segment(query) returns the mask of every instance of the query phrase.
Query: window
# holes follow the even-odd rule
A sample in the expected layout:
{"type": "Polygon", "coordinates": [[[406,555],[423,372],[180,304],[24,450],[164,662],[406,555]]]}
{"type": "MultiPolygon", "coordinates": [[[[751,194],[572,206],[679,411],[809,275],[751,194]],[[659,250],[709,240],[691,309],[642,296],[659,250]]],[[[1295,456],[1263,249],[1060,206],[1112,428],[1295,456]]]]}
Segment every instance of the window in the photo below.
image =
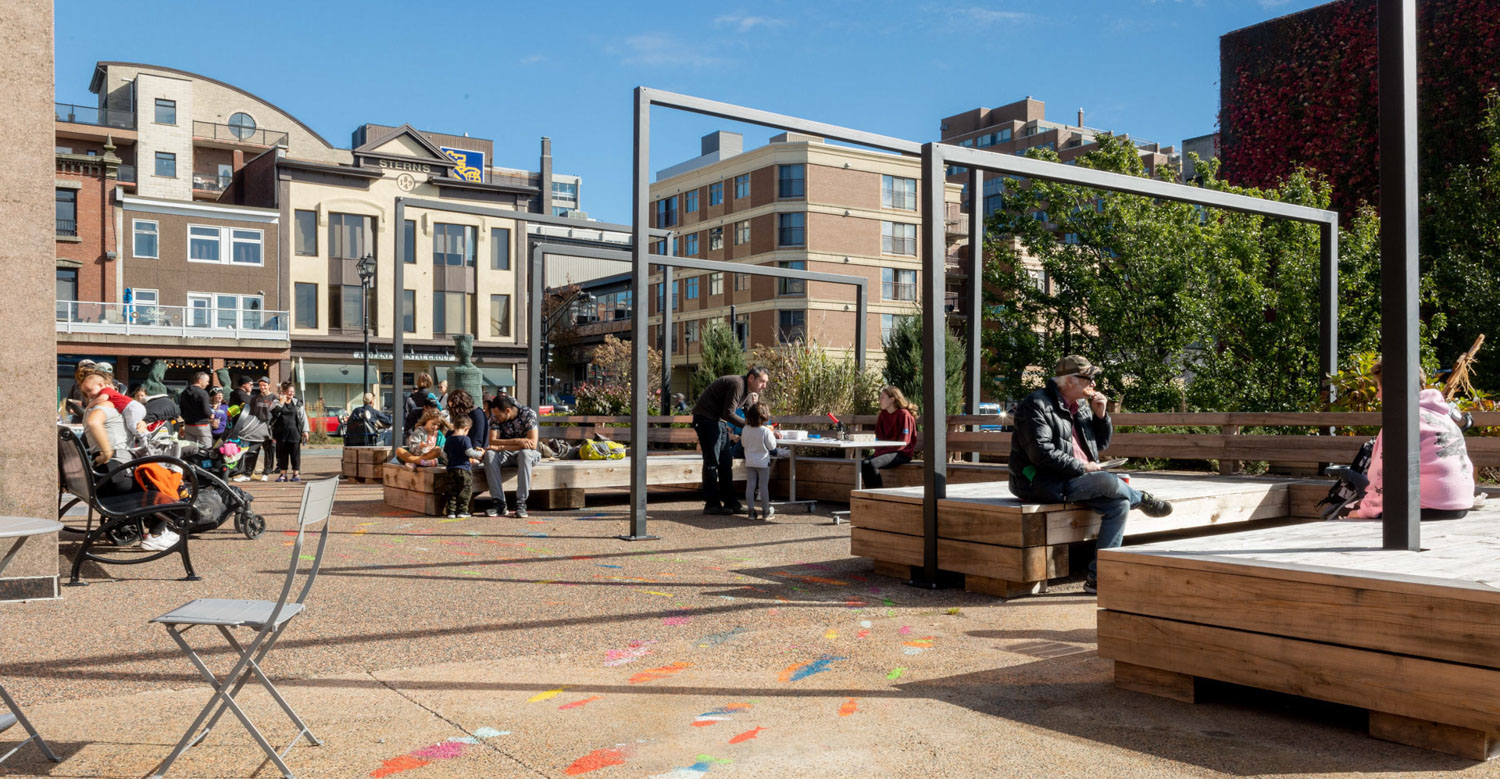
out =
{"type": "Polygon", "coordinates": [[[699,245],[699,237],[697,233],[692,233],[683,237],[683,256],[697,256],[699,245]]]}
{"type": "Polygon", "coordinates": [[[734,273],[734,291],[750,290],[751,282],[751,278],[748,274],[738,273],[734,273]]]}
{"type": "Polygon", "coordinates": [[[685,284],[686,290],[685,299],[696,300],[699,296],[699,289],[700,277],[693,277],[686,280],[685,284]]]}
{"type": "Polygon", "coordinates": [[[297,328],[318,329],[318,297],[316,284],[297,282],[294,286],[294,326],[297,328]]]}
{"type": "Polygon", "coordinates": [[[677,225],[677,197],[673,196],[656,200],[656,228],[662,228],[671,227],[677,225]]]}
{"type": "Polygon", "coordinates": [[[1080,240],[1078,234],[1074,232],[1064,233],[1063,239],[1063,243],[1067,245],[1080,245],[1080,240]]]}
{"type": "Polygon", "coordinates": [[[410,333],[416,333],[416,317],[415,290],[406,289],[402,291],[402,324],[403,332],[410,333]]]}
{"type": "MultiPolygon", "coordinates": [[[[778,295],[789,296],[797,296],[804,295],[806,290],[806,280],[798,279],[778,278],[778,295]]],[[[785,261],[778,263],[778,267],[796,270],[806,270],[806,262],[800,261],[785,261]]]]}
{"type": "Polygon", "coordinates": [[[436,291],[434,295],[434,334],[456,334],[470,332],[469,324],[470,296],[460,292],[436,291]]]}
{"type": "Polygon", "coordinates": [[[56,234],[67,236],[78,236],[77,213],[77,191],[70,189],[56,189],[56,234]]]}
{"type": "Polygon", "coordinates": [[[490,296],[490,328],[491,336],[500,337],[509,337],[511,333],[511,316],[510,295],[495,294],[490,296]]]}
{"type": "Polygon", "coordinates": [[[491,228],[491,270],[511,270],[511,243],[510,239],[511,231],[507,228],[491,228]]]}
{"type": "Polygon", "coordinates": [[[882,252],[886,254],[893,254],[914,256],[916,252],[916,224],[882,222],[882,252]]]}
{"type": "Polygon", "coordinates": [[[1031,283],[1038,291],[1046,293],[1047,281],[1046,274],[1043,270],[1037,269],[1027,269],[1027,273],[1031,283]]]}
{"type": "Polygon", "coordinates": [[[461,267],[473,267],[475,263],[475,239],[478,231],[474,226],[451,224],[435,223],[433,233],[433,261],[435,266],[461,267]]]}
{"type": "Polygon", "coordinates": [[[154,99],[154,122],[158,124],[172,125],[176,125],[176,104],[174,100],[159,98],[154,99]]]}
{"type": "Polygon", "coordinates": [[[714,227],[709,232],[709,250],[714,251],[723,249],[723,227],[714,227]]]}
{"type": "Polygon", "coordinates": [[[695,189],[684,193],[683,198],[683,209],[684,213],[693,213],[698,210],[699,192],[695,189]]]}
{"type": "Polygon", "coordinates": [[[946,176],[954,176],[962,174],[967,171],[967,167],[952,165],[946,167],[946,176]]]}
{"type": "Polygon", "coordinates": [[[778,166],[778,197],[785,198],[792,198],[805,197],[805,165],[800,164],[778,166]]]}
{"type": "Polygon", "coordinates": [[[682,309],[681,281],[674,281],[672,286],[673,310],[678,311],[682,309]]]}
{"type": "Polygon", "coordinates": [[[778,314],[778,342],[782,344],[790,344],[805,340],[805,311],[797,310],[780,310],[778,314]]]}
{"type": "Polygon", "coordinates": [[[700,340],[700,322],[696,320],[684,322],[684,338],[687,343],[695,342],[700,340]]]}
{"type": "Polygon", "coordinates": [[[1009,127],[993,132],[995,143],[1009,142],[1012,138],[1012,131],[1009,127]]]}
{"type": "Polygon", "coordinates": [[[243,112],[237,112],[231,116],[228,122],[232,133],[239,139],[244,140],[250,137],[255,131],[257,126],[255,120],[249,115],[243,112]]]}
{"type": "Polygon", "coordinates": [[[959,145],[963,147],[973,147],[975,144],[975,139],[970,138],[962,140],[959,145]]]}
{"type": "Polygon", "coordinates": [[[778,214],[778,246],[805,246],[805,213],[800,212],[778,214]]]}
{"type": "Polygon", "coordinates": [[[890,314],[881,314],[881,327],[880,342],[884,344],[889,342],[891,333],[895,325],[896,315],[890,314]]]}
{"type": "MultiPolygon", "coordinates": [[[[194,327],[215,327],[225,329],[262,329],[263,299],[258,295],[240,295],[228,293],[196,293],[188,292],[187,297],[188,306],[187,325],[194,327]]],[[[314,327],[317,314],[314,310],[314,327]]]]}
{"type": "Polygon", "coordinates": [[[723,182],[717,182],[709,185],[708,206],[720,205],[723,201],[723,182]]]}
{"type": "Polygon", "coordinates": [[[723,294],[723,273],[713,273],[709,275],[709,295],[719,295],[723,294]]]}
{"type": "Polygon", "coordinates": [[[155,152],[155,175],[161,177],[176,178],[176,154],[167,152],[155,152]]]}
{"type": "Polygon", "coordinates": [[[884,175],[882,179],[882,207],[906,210],[916,210],[917,206],[916,187],[916,179],[884,175]]]}
{"type": "Polygon", "coordinates": [[[750,193],[750,174],[744,174],[735,177],[734,181],[735,193],[735,199],[749,197],[750,193]]]}
{"type": "Polygon", "coordinates": [[[739,342],[742,349],[748,349],[749,329],[749,314],[736,314],[734,320],[734,332],[739,342]]]}
{"type": "Polygon", "coordinates": [[[317,216],[315,211],[309,210],[295,210],[294,215],[294,232],[295,254],[301,256],[316,256],[318,252],[317,239],[317,216]]]}
{"type": "Polygon", "coordinates": [[[1003,195],[1005,191],[1005,178],[987,178],[984,183],[983,208],[986,215],[992,214],[1000,210],[1003,206],[1003,195]]]}
{"type": "Polygon", "coordinates": [[[889,268],[882,268],[882,299],[889,300],[916,301],[916,270],[901,270],[889,268]]]}
{"type": "Polygon", "coordinates": [[[188,225],[189,260],[193,262],[218,263],[241,265],[263,265],[263,230],[195,225],[188,225]]]}
{"type": "Polygon", "coordinates": [[[749,220],[745,220],[736,224],[735,233],[735,245],[744,245],[750,243],[751,228],[751,224],[749,220]]]}
{"type": "Polygon", "coordinates": [[[133,256],[137,258],[158,258],[159,247],[158,226],[158,221],[137,219],[132,221],[133,243],[133,256]]]}
{"type": "Polygon", "coordinates": [[[1048,213],[1045,211],[1034,211],[1032,215],[1035,220],[1041,222],[1046,223],[1050,221],[1048,213]]]}
{"type": "Polygon", "coordinates": [[[56,268],[56,320],[61,321],[70,321],[78,318],[72,304],[77,301],[78,291],[78,269],[56,268]]]}
{"type": "Polygon", "coordinates": [[[374,217],[354,214],[330,213],[328,218],[329,254],[330,259],[362,259],[366,254],[374,254],[374,217]]]}
{"type": "Polygon", "coordinates": [[[408,264],[415,264],[417,251],[416,248],[416,224],[414,220],[404,220],[403,229],[403,252],[404,262],[408,264]]]}

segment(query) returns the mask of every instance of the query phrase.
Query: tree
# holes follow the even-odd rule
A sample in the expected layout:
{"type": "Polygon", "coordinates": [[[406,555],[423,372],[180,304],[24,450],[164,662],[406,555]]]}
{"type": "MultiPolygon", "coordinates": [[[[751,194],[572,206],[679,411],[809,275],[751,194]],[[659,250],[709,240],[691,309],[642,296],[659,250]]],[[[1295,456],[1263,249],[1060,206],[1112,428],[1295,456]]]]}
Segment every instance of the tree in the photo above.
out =
{"type": "MultiPolygon", "coordinates": [[[[612,335],[606,335],[602,344],[594,349],[591,361],[596,371],[596,381],[579,385],[576,390],[578,414],[615,415],[629,413],[632,385],[631,376],[632,342],[619,340],[612,335]]],[[[662,370],[662,355],[658,349],[647,347],[648,387],[660,386],[659,378],[662,370]]],[[[648,392],[648,405],[654,410],[653,394],[648,392]]]]}
{"type": "MultiPolygon", "coordinates": [[[[1080,352],[1105,368],[1100,388],[1135,410],[1299,410],[1318,406],[1318,230],[1316,226],[1068,185],[1007,178],[1001,210],[991,218],[986,281],[992,291],[986,317],[998,325],[987,330],[985,348],[1001,394],[1018,399],[1045,378],[1034,369],[1050,367],[1063,354],[1080,352]]],[[[1373,214],[1365,210],[1340,233],[1340,327],[1343,355],[1378,345],[1378,229],[1373,214]]],[[[1330,200],[1327,186],[1305,171],[1296,171],[1272,191],[1236,189],[1218,180],[1216,160],[1196,166],[1206,188],[1325,208],[1330,200]]],[[[1097,149],[1078,160],[1079,166],[1144,177],[1138,152],[1128,139],[1101,134],[1097,149]]],[[[1055,152],[1033,149],[1029,156],[1056,161],[1055,152]]],[[[1176,172],[1165,169],[1157,175],[1170,180],[1176,172]]]]}
{"type": "Polygon", "coordinates": [[[728,375],[743,375],[747,370],[743,347],[733,330],[722,319],[715,318],[703,321],[700,333],[700,350],[701,360],[690,380],[690,390],[692,397],[697,397],[713,381],[720,377],[728,375]]]}
{"type": "MultiPolygon", "coordinates": [[[[883,373],[886,383],[898,387],[911,401],[921,405],[924,389],[923,345],[922,341],[923,319],[921,314],[897,318],[884,344],[885,362],[883,373]]],[[[966,349],[964,340],[945,328],[946,386],[947,414],[956,414],[961,411],[964,399],[963,394],[964,366],[966,349]]]]}

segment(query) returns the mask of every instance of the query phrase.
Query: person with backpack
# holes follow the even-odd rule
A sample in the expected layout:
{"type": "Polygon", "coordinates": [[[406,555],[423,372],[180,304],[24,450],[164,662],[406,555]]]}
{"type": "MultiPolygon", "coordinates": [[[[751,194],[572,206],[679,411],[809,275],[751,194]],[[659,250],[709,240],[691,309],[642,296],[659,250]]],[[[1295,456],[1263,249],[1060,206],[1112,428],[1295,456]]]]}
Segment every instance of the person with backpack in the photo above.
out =
{"type": "Polygon", "coordinates": [[[284,381],[280,386],[280,395],[277,404],[272,411],[271,434],[275,441],[278,476],[276,482],[300,482],[300,447],[308,441],[309,425],[304,405],[296,398],[295,385],[290,381],[284,381]]]}
{"type": "Polygon", "coordinates": [[[388,427],[393,421],[390,415],[382,412],[374,407],[375,395],[367,392],[363,396],[363,404],[352,412],[345,423],[344,440],[345,446],[372,446],[378,444],[379,433],[382,427],[388,427]]]}

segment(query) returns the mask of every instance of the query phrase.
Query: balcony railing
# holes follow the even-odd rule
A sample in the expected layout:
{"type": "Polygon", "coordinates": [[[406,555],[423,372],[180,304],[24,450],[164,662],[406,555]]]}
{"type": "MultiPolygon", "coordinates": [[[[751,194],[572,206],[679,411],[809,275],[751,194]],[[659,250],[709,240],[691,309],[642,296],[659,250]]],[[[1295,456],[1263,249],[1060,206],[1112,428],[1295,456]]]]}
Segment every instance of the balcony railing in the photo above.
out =
{"type": "Polygon", "coordinates": [[[135,129],[135,118],[133,112],[63,103],[55,103],[55,118],[60,122],[127,129],[135,129]]]}
{"type": "Polygon", "coordinates": [[[137,182],[136,167],[133,165],[121,164],[118,168],[118,180],[122,182],[137,182]]]}
{"type": "Polygon", "coordinates": [[[56,234],[60,236],[78,236],[77,222],[75,219],[56,218],[56,234]]]}
{"type": "Polygon", "coordinates": [[[288,134],[284,132],[215,123],[195,120],[193,124],[193,134],[194,138],[238,144],[269,147],[274,146],[287,146],[288,134]]]}
{"type": "Polygon", "coordinates": [[[210,192],[222,192],[232,181],[232,175],[202,174],[194,173],[192,179],[192,186],[194,190],[210,192]]]}
{"type": "Polygon", "coordinates": [[[89,333],[179,337],[248,339],[288,341],[289,312],[258,309],[193,307],[58,300],[56,306],[56,331],[60,333],[89,333]]]}

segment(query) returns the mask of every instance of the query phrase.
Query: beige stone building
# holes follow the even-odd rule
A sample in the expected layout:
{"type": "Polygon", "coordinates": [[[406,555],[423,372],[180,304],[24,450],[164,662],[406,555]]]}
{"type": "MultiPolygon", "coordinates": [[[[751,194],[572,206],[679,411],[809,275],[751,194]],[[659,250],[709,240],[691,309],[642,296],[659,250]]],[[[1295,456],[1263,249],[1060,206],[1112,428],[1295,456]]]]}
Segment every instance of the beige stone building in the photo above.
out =
{"type": "MultiPolygon", "coordinates": [[[[651,189],[653,227],[676,230],[678,255],[862,276],[869,282],[867,345],[871,365],[881,361],[881,341],[897,318],[915,313],[920,305],[920,173],[918,160],[826,143],[820,138],[791,134],[777,135],[767,145],[743,152],[739,134],[720,132],[703,138],[703,156],[661,171],[651,189]]],[[[699,360],[699,336],[706,320],[732,318],[746,349],[804,339],[840,355],[854,349],[855,289],[846,285],[684,271],[673,275],[673,386],[681,391],[699,360]]],[[[650,318],[652,343],[660,339],[662,294],[660,273],[652,276],[650,318]]],[[[949,184],[945,193],[949,239],[962,230],[958,215],[961,186],[949,184]]]]}

